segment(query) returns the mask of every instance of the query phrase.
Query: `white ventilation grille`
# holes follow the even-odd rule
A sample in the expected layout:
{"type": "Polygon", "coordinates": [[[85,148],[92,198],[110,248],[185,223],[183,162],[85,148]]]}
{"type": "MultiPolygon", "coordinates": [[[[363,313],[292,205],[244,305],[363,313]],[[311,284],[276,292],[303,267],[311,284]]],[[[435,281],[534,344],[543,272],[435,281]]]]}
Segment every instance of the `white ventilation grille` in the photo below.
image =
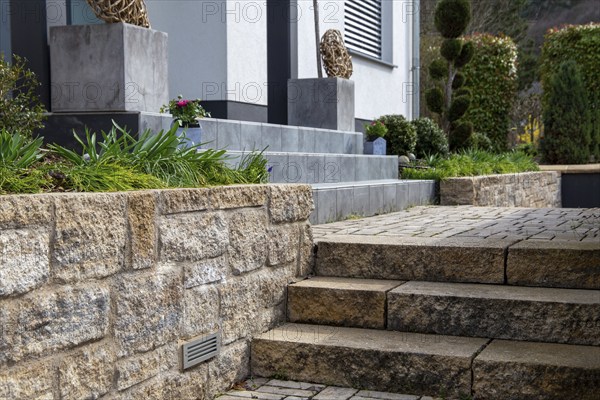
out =
{"type": "Polygon", "coordinates": [[[219,352],[220,346],[219,334],[217,333],[183,344],[182,349],[183,370],[190,368],[216,356],[219,352]]]}
{"type": "Polygon", "coordinates": [[[382,5],[381,0],[347,0],[345,3],[345,40],[348,48],[379,59],[382,59],[382,5]]]}

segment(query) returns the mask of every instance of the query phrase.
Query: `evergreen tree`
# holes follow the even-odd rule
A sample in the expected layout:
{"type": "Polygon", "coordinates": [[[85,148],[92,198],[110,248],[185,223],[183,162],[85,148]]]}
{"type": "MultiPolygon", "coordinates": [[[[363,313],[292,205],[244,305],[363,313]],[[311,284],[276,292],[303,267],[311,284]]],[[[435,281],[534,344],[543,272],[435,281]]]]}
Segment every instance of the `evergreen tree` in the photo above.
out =
{"type": "Polygon", "coordinates": [[[587,92],[582,79],[580,71],[575,61],[569,60],[562,63],[556,73],[552,76],[547,89],[545,106],[543,111],[544,137],[541,143],[541,152],[544,161],[553,164],[579,164],[589,162],[592,143],[593,119],[587,98],[587,92]]]}

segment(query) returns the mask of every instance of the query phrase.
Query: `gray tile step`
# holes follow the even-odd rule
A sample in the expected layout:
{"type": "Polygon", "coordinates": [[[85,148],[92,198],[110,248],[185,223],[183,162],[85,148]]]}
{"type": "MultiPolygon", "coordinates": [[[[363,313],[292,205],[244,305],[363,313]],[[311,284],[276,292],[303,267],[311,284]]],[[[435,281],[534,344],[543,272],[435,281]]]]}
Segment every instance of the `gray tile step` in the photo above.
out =
{"type": "Polygon", "coordinates": [[[471,394],[471,368],[472,360],[488,341],[483,339],[418,334],[388,331],[298,324],[286,324],[253,339],[251,347],[251,372],[253,376],[284,376],[288,379],[339,386],[358,387],[368,390],[435,396],[444,394],[448,399],[471,394]]]}
{"type": "MultiPolygon", "coordinates": [[[[269,152],[262,153],[267,160],[270,171],[270,183],[309,184],[336,184],[347,182],[398,179],[398,156],[383,156],[340,154],[307,153],[269,152]]],[[[242,156],[248,152],[232,151],[226,153],[232,157],[231,164],[237,165],[242,156]]]]}
{"type": "Polygon", "coordinates": [[[504,271],[505,249],[515,241],[503,240],[488,241],[484,239],[470,238],[466,240],[459,240],[451,238],[380,236],[375,235],[328,235],[317,240],[317,252],[315,269],[316,275],[325,276],[392,280],[504,284],[504,271]]]}
{"type": "Polygon", "coordinates": [[[524,400],[562,400],[566,399],[597,400],[600,386],[600,347],[494,340],[475,359],[473,365],[473,399],[498,400],[515,399],[524,400]]]}
{"type": "Polygon", "coordinates": [[[404,284],[387,293],[387,329],[424,333],[542,342],[588,345],[600,346],[600,291],[588,290],[517,287],[502,285],[490,285],[412,281],[404,284]]]}
{"type": "Polygon", "coordinates": [[[402,284],[402,281],[355,279],[317,276],[288,286],[288,320],[291,322],[377,329],[385,329],[387,325],[387,293],[402,284]]]}
{"type": "Polygon", "coordinates": [[[384,180],[313,184],[313,197],[315,205],[315,209],[309,218],[312,224],[321,224],[344,220],[350,217],[369,216],[400,211],[412,206],[432,204],[436,203],[436,185],[434,181],[407,180],[393,180],[384,180]]]}
{"type": "Polygon", "coordinates": [[[242,151],[263,150],[268,147],[268,151],[275,152],[329,153],[336,154],[363,154],[363,134],[359,132],[350,132],[322,129],[240,121],[213,119],[201,119],[202,132],[200,137],[189,137],[195,143],[207,143],[203,148],[209,148],[224,149],[234,151],[242,151]]]}

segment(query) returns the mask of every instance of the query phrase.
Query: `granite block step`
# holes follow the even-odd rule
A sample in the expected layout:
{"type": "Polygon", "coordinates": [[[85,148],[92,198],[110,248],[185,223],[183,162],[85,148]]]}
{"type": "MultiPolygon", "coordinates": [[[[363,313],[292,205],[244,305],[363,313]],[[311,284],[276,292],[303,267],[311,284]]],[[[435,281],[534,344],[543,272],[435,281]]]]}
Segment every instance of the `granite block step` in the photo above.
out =
{"type": "Polygon", "coordinates": [[[386,297],[388,292],[404,283],[400,281],[368,280],[328,277],[315,277],[288,286],[288,318],[289,322],[378,329],[385,329],[387,317],[386,308],[386,297]]]}
{"type": "Polygon", "coordinates": [[[430,282],[421,282],[413,281],[399,286],[388,293],[388,329],[412,332],[544,342],[590,345],[600,346],[600,291],[587,290],[515,287],[510,286],[430,282]]]}
{"type": "Polygon", "coordinates": [[[428,335],[390,331],[297,324],[287,324],[252,339],[251,352],[251,372],[253,376],[284,376],[288,379],[339,386],[358,387],[367,390],[434,396],[444,394],[446,398],[457,398],[471,394],[471,368],[472,360],[488,341],[484,339],[428,335]]]}
{"type": "Polygon", "coordinates": [[[472,238],[468,241],[450,238],[350,235],[329,235],[317,240],[316,275],[356,278],[412,281],[456,282],[504,284],[504,257],[506,248],[514,241],[508,240],[487,241],[483,239],[472,238]]]}
{"type": "Polygon", "coordinates": [[[566,399],[595,400],[599,399],[600,377],[600,347],[494,340],[473,361],[473,399],[496,400],[516,399],[523,400],[562,400],[566,399]]]}

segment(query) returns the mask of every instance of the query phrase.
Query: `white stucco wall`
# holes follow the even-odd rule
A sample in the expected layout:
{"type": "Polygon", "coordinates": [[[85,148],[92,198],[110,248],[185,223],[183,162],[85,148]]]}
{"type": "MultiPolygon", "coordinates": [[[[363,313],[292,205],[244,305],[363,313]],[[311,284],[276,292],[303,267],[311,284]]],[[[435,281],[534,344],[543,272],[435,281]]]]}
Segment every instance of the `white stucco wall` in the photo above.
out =
{"type": "MultiPolygon", "coordinates": [[[[354,73],[351,79],[355,82],[356,98],[356,118],[361,119],[371,120],[385,114],[401,114],[410,118],[412,109],[411,95],[412,91],[412,1],[384,0],[391,2],[392,16],[392,57],[391,62],[395,67],[388,66],[358,55],[353,55],[354,73]]],[[[296,24],[296,39],[292,49],[297,59],[297,64],[295,70],[297,78],[313,78],[317,76],[314,25],[312,5],[312,0],[297,0],[296,4],[300,15],[296,24]]],[[[320,0],[320,27],[322,35],[327,29],[338,29],[344,33],[344,5],[342,0],[332,0],[326,1],[320,0]]]]}

